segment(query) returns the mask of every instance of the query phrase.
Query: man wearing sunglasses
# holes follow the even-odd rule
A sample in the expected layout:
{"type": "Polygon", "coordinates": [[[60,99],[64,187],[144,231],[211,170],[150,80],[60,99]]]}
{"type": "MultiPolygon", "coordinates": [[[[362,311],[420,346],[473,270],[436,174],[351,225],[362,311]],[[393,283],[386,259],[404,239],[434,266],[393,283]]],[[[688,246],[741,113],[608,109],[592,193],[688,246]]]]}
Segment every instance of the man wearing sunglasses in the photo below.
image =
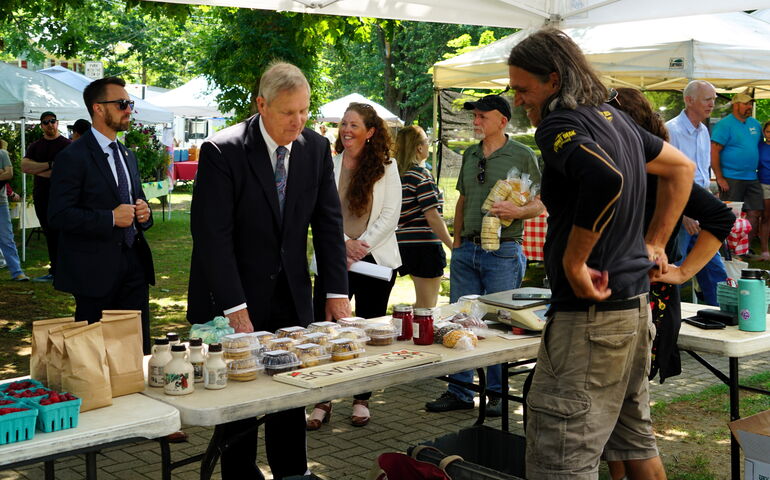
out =
{"type": "Polygon", "coordinates": [[[48,214],[51,225],[60,231],[59,265],[54,281],[54,288],[74,294],[76,304],[76,320],[99,321],[105,309],[141,310],[144,353],[149,353],[149,284],[154,284],[154,270],[151,251],[142,233],[154,224],[141,184],[135,155],[117,140],[117,133],[128,129],[133,104],[124,87],[126,82],[116,77],[106,77],[93,82],[84,89],[83,98],[92,120],[92,127],[81,137],[58,155],[51,177],[51,201],[48,214]]]}
{"type": "MultiPolygon", "coordinates": [[[[526,266],[526,259],[522,251],[523,219],[539,216],[545,210],[539,198],[534,198],[527,204],[520,207],[509,201],[495,202],[489,214],[514,222],[500,231],[500,249],[486,252],[481,246],[482,220],[484,216],[481,206],[496,182],[507,177],[508,172],[514,167],[522,174],[528,174],[533,185],[540,185],[540,172],[534,152],[526,146],[509,138],[504,131],[511,117],[510,104],[500,95],[488,95],[477,101],[464,103],[464,109],[473,111],[474,134],[481,142],[465,150],[456,189],[461,193],[456,208],[454,227],[454,241],[450,269],[450,300],[453,304],[462,296],[476,294],[490,294],[520,287],[526,266]]],[[[437,399],[426,404],[427,411],[439,412],[474,408],[473,391],[450,383],[447,391],[437,399]]],[[[487,389],[501,392],[501,367],[496,365],[487,368],[487,389]]],[[[490,416],[501,416],[501,403],[499,398],[490,398],[486,412],[490,416]]],[[[450,376],[461,381],[472,383],[473,371],[467,371],[450,376]]]]}
{"type": "Polygon", "coordinates": [[[57,261],[57,252],[58,232],[51,229],[47,219],[47,212],[49,204],[50,188],[50,177],[53,163],[56,155],[69,145],[71,141],[59,133],[57,116],[52,111],[45,111],[40,118],[40,125],[43,132],[43,137],[29,145],[20,167],[24,173],[34,175],[34,183],[33,194],[35,211],[46,238],[50,264],[49,273],[33,280],[34,281],[49,282],[53,280],[56,271],[57,261]]]}

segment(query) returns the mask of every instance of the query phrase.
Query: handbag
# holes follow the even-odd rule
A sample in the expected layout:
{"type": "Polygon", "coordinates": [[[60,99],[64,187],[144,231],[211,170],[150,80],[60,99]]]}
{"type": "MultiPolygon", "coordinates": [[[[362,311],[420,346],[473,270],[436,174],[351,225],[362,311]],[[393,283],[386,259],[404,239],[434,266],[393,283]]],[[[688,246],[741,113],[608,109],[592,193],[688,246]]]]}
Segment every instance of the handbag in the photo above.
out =
{"type": "Polygon", "coordinates": [[[451,480],[445,469],[451,463],[455,461],[462,460],[462,457],[455,455],[446,457],[437,465],[427,462],[417,460],[416,458],[419,452],[425,449],[438,450],[432,447],[426,446],[418,446],[412,450],[412,456],[400,453],[384,453],[378,456],[374,464],[367,477],[367,480],[451,480]]]}

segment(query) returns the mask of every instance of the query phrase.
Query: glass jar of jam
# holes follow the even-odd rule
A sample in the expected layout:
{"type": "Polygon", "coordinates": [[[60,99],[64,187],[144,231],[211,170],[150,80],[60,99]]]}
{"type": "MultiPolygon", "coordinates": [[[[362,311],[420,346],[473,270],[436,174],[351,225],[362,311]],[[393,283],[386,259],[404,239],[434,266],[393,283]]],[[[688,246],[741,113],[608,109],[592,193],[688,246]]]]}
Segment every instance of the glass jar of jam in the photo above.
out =
{"type": "Polygon", "coordinates": [[[399,334],[396,340],[411,340],[413,335],[413,329],[412,325],[413,321],[413,309],[411,305],[405,304],[398,304],[393,307],[393,320],[396,330],[399,334]]]}
{"type": "Polygon", "coordinates": [[[429,308],[414,308],[413,329],[413,340],[415,345],[431,345],[433,342],[433,310],[429,308]]]}

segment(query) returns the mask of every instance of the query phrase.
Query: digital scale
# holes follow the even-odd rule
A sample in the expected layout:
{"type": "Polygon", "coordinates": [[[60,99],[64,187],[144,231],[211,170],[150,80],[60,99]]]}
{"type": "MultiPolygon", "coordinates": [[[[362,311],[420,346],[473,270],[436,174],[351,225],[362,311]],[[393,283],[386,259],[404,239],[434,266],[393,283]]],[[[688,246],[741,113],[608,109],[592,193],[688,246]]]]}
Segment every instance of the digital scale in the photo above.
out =
{"type": "Polygon", "coordinates": [[[546,320],[545,315],[548,309],[551,293],[550,289],[531,287],[526,287],[480,296],[479,300],[488,312],[484,319],[493,320],[526,330],[539,331],[543,329],[546,320]]]}

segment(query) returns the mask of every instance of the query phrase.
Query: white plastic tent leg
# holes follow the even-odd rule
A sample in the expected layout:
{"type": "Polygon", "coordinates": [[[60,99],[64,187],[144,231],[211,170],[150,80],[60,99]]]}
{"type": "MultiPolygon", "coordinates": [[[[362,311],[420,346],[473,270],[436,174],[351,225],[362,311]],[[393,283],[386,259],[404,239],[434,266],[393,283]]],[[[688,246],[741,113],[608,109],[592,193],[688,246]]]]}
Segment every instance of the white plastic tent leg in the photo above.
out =
{"type": "Polygon", "coordinates": [[[436,181],[438,183],[440,175],[440,170],[437,164],[438,155],[438,151],[441,146],[441,133],[438,129],[438,111],[439,89],[434,88],[433,95],[433,141],[432,164],[435,173],[436,181]]]}
{"type": "MultiPolygon", "coordinates": [[[[26,174],[22,173],[22,199],[20,215],[22,234],[22,262],[26,262],[26,204],[27,197],[26,192],[26,174]]],[[[25,133],[26,129],[25,119],[22,117],[21,122],[20,143],[21,157],[24,158],[26,151],[25,145],[26,145],[25,133]]]]}

